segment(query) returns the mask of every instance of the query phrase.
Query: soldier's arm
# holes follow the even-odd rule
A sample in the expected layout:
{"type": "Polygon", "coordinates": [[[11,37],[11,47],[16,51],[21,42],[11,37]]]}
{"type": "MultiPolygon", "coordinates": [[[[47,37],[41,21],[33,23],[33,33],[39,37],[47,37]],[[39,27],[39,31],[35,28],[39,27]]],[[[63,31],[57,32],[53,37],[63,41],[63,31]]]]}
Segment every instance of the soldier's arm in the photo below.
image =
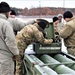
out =
{"type": "Polygon", "coordinates": [[[9,18],[8,20],[12,25],[11,26],[13,27],[14,33],[15,31],[18,32],[19,31],[27,25],[30,24],[32,24],[36,21],[34,20],[28,21],[27,23],[23,22],[18,19],[9,18]]]}
{"type": "Polygon", "coordinates": [[[24,26],[31,24],[33,24],[37,21],[35,20],[31,20],[29,21],[25,23],[24,22],[24,26]]]}
{"type": "Polygon", "coordinates": [[[17,19],[14,19],[14,29],[17,31],[19,31],[27,25],[32,24],[36,21],[34,20],[33,20],[26,22],[26,23],[21,21],[17,19]],[[16,28],[15,29],[15,27],[16,27],[16,28]]]}
{"type": "Polygon", "coordinates": [[[66,26],[59,31],[59,36],[63,38],[66,38],[70,36],[73,30],[71,26],[67,25],[64,25],[66,26]]]}
{"type": "Polygon", "coordinates": [[[35,34],[35,37],[37,41],[43,44],[50,44],[54,41],[51,39],[45,39],[42,32],[37,31],[35,34]]]}

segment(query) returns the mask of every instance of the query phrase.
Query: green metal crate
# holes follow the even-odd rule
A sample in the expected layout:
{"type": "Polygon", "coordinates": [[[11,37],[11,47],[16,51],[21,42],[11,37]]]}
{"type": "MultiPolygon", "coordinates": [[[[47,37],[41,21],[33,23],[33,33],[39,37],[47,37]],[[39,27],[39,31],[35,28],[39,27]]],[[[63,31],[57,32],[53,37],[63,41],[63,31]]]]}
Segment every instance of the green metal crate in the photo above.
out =
{"type": "MultiPolygon", "coordinates": [[[[43,45],[39,43],[37,43],[33,44],[33,49],[36,53],[40,54],[45,53],[60,53],[61,51],[61,42],[55,42],[49,45],[43,45]]],[[[49,28],[46,28],[45,31],[46,35],[48,39],[53,38],[55,38],[54,32],[54,28],[53,23],[50,23],[49,28]]]]}

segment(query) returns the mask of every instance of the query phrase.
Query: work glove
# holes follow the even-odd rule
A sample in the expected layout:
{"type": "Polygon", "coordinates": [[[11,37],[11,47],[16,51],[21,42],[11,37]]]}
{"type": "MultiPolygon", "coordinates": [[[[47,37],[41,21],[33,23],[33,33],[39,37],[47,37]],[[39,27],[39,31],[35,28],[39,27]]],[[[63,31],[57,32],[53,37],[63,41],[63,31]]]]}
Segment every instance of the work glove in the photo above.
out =
{"type": "Polygon", "coordinates": [[[18,61],[22,60],[21,59],[20,55],[15,55],[13,58],[13,60],[18,61]]]}
{"type": "Polygon", "coordinates": [[[43,45],[44,44],[52,44],[53,40],[54,39],[44,39],[43,45]]]}
{"type": "Polygon", "coordinates": [[[53,42],[56,42],[56,39],[54,38],[52,38],[53,42]]]}
{"type": "Polygon", "coordinates": [[[59,35],[59,33],[57,32],[55,32],[55,35],[59,35]]]}

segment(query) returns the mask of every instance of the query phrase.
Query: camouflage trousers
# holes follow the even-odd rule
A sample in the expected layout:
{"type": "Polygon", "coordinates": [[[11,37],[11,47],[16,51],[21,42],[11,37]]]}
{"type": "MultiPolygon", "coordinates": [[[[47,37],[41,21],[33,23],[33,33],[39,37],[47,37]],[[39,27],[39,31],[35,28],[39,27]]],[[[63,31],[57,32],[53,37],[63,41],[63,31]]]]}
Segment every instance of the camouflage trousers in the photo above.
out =
{"type": "Polygon", "coordinates": [[[75,48],[67,48],[68,54],[70,54],[74,56],[75,56],[75,48]]]}
{"type": "MultiPolygon", "coordinates": [[[[23,61],[25,49],[24,50],[20,49],[19,50],[20,54],[19,55],[19,60],[16,61],[16,71],[15,75],[23,75],[22,69],[23,67],[23,61]]],[[[27,46],[26,45],[26,47],[27,47],[27,46]]]]}

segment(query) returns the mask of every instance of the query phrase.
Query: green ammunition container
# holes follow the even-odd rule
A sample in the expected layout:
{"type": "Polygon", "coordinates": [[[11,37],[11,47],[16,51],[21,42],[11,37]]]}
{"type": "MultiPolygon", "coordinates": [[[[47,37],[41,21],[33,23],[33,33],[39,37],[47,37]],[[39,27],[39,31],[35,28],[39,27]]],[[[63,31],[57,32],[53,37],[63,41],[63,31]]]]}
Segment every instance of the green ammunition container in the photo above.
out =
{"type": "Polygon", "coordinates": [[[34,55],[30,55],[30,57],[34,60],[37,65],[41,66],[42,69],[49,75],[59,75],[57,73],[47,66],[43,65],[45,64],[35,56],[34,55]]]}
{"type": "Polygon", "coordinates": [[[58,54],[54,56],[54,58],[63,64],[69,67],[74,70],[75,70],[75,61],[69,58],[64,55],[60,54],[58,54]]]}
{"type": "MultiPolygon", "coordinates": [[[[33,46],[33,50],[38,54],[49,53],[60,53],[61,51],[61,42],[53,42],[52,44],[48,45],[44,45],[39,43],[35,43],[33,46]]],[[[55,38],[54,33],[54,28],[53,23],[50,23],[49,28],[46,28],[45,30],[46,36],[48,39],[55,38]]]]}
{"type": "Polygon", "coordinates": [[[42,67],[38,65],[30,56],[31,55],[25,54],[24,60],[24,64],[25,68],[26,71],[24,75],[49,75],[41,68],[42,67]]]}
{"type": "Polygon", "coordinates": [[[46,64],[50,64],[49,67],[56,71],[58,74],[75,74],[75,71],[71,69],[64,65],[60,64],[60,62],[59,62],[50,56],[48,55],[43,55],[39,58],[46,64]]]}

